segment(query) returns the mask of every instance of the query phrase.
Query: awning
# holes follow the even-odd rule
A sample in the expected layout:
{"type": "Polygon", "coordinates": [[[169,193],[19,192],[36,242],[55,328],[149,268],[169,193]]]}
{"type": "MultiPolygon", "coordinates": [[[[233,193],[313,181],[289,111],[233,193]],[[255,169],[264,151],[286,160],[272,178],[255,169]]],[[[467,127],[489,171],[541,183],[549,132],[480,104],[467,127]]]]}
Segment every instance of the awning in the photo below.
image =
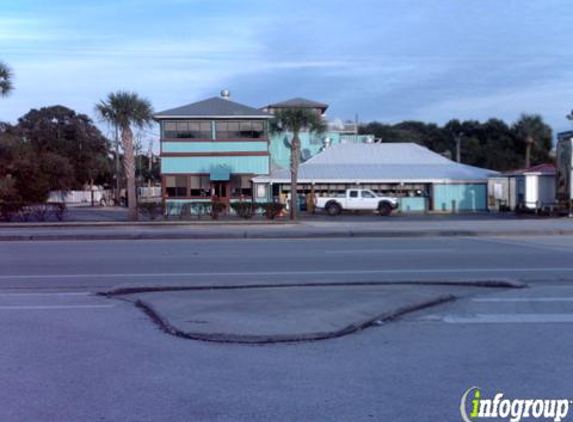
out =
{"type": "Polygon", "coordinates": [[[229,181],[230,179],[230,173],[228,170],[222,169],[220,170],[212,171],[210,174],[210,180],[213,181],[229,181]]]}

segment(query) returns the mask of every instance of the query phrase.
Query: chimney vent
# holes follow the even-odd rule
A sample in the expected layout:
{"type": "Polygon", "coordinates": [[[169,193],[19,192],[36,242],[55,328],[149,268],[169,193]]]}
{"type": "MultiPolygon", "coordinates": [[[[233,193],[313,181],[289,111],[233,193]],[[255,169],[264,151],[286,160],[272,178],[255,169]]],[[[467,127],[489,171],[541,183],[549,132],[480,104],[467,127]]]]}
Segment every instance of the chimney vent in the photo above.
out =
{"type": "Polygon", "coordinates": [[[230,99],[230,95],[231,95],[229,90],[225,89],[221,91],[221,97],[228,100],[230,99]]]}

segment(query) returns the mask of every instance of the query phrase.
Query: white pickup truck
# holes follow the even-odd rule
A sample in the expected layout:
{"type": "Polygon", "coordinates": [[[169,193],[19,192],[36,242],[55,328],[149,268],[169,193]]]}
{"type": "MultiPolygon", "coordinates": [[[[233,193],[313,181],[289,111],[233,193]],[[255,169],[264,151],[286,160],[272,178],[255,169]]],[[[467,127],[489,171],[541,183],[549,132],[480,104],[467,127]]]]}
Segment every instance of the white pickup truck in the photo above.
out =
{"type": "Polygon", "coordinates": [[[329,215],[334,216],[339,215],[343,210],[362,211],[378,211],[383,216],[387,216],[398,207],[398,202],[397,198],[380,196],[368,189],[347,189],[344,196],[338,197],[317,197],[315,204],[317,208],[326,210],[329,215]]]}

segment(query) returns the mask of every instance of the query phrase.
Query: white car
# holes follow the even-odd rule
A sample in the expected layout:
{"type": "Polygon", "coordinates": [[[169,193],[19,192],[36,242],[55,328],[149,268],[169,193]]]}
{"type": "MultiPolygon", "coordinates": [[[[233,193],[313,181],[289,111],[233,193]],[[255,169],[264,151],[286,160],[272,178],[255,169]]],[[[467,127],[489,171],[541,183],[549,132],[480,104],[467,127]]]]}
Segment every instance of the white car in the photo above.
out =
{"type": "Polygon", "coordinates": [[[387,216],[398,207],[398,199],[393,197],[380,196],[368,189],[347,189],[344,196],[338,197],[320,197],[316,198],[315,207],[326,210],[329,215],[334,216],[339,215],[343,210],[362,211],[378,211],[383,216],[387,216]]]}

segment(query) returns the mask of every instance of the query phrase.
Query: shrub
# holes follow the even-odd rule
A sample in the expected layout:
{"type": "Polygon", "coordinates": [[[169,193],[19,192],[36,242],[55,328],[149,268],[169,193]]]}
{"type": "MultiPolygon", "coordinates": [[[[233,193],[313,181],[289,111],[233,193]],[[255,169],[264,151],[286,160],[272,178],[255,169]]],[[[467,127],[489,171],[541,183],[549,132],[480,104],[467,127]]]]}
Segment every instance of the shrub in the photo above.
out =
{"type": "Polygon", "coordinates": [[[53,202],[48,204],[52,207],[52,211],[58,221],[63,221],[65,216],[67,215],[68,210],[66,204],[63,202],[53,202]]]}
{"type": "Polygon", "coordinates": [[[0,201],[0,218],[2,221],[9,222],[13,219],[12,218],[19,214],[24,205],[20,202],[8,202],[0,201]]]}
{"type": "Polygon", "coordinates": [[[47,204],[39,204],[31,206],[33,215],[37,218],[37,220],[42,222],[46,221],[46,220],[49,215],[51,211],[51,207],[47,204]]]}
{"type": "Polygon", "coordinates": [[[284,204],[276,202],[267,202],[265,203],[260,203],[259,206],[264,212],[265,216],[269,219],[273,219],[280,215],[280,214],[283,210],[285,206],[284,204]]]}
{"type": "Polygon", "coordinates": [[[148,217],[152,221],[156,221],[157,217],[163,214],[165,209],[164,208],[163,203],[159,202],[143,202],[138,204],[138,208],[140,213],[148,217]]]}
{"type": "Polygon", "coordinates": [[[34,213],[34,209],[32,205],[30,204],[22,203],[18,210],[18,216],[21,220],[25,222],[29,221],[34,213]]]}
{"type": "Polygon", "coordinates": [[[226,207],[224,203],[218,202],[212,202],[210,205],[210,214],[212,219],[214,220],[218,219],[219,215],[225,211],[226,207]]]}
{"type": "Polygon", "coordinates": [[[257,205],[251,202],[236,202],[230,204],[231,209],[240,217],[246,219],[250,219],[254,215],[257,208],[257,205]]]}

